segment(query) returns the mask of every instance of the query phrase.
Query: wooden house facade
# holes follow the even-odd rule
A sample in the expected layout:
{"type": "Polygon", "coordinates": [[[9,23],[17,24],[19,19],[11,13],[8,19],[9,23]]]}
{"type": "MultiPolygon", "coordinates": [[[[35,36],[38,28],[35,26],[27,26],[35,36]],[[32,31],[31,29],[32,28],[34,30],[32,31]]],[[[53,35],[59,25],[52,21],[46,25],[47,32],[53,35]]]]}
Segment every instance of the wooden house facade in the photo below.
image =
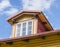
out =
{"type": "Polygon", "coordinates": [[[52,26],[51,25],[43,13],[44,12],[38,11],[31,10],[33,11],[29,10],[27,10],[19,12],[13,16],[8,18],[7,20],[12,26],[11,38],[2,40],[0,42],[0,46],[3,47],[60,47],[60,30],[53,30],[52,26]]]}

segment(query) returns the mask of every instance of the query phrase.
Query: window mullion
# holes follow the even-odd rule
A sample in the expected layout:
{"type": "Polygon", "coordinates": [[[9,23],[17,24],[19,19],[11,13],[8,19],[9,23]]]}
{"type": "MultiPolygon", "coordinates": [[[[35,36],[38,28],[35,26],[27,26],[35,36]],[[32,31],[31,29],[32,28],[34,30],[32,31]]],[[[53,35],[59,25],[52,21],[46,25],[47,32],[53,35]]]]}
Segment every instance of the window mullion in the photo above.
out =
{"type": "Polygon", "coordinates": [[[20,31],[20,36],[22,36],[22,22],[21,24],[21,31],[20,29],[21,33],[20,31]]]}
{"type": "MultiPolygon", "coordinates": [[[[20,26],[19,30],[20,28],[20,32],[21,32],[21,26],[20,26]]],[[[21,22],[20,24],[21,25],[21,22]]],[[[21,33],[20,33],[20,34],[21,34],[21,33]]]]}
{"type": "Polygon", "coordinates": [[[26,27],[26,35],[28,35],[28,21],[25,23],[27,24],[26,27]]]}
{"type": "Polygon", "coordinates": [[[32,22],[32,30],[31,34],[33,34],[33,19],[32,22]]]}

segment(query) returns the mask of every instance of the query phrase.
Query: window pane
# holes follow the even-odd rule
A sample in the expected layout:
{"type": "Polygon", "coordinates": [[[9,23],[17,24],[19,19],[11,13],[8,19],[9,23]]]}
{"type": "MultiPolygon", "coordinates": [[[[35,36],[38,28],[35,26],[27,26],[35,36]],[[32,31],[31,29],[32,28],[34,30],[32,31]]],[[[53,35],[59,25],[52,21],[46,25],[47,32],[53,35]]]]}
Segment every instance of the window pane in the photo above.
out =
{"type": "Polygon", "coordinates": [[[25,36],[26,34],[26,23],[23,23],[22,28],[22,36],[25,36]]]}
{"type": "Polygon", "coordinates": [[[28,34],[31,34],[32,30],[32,21],[28,22],[28,34]]]}
{"type": "Polygon", "coordinates": [[[21,36],[20,35],[21,24],[18,24],[17,27],[17,36],[21,36]]]}

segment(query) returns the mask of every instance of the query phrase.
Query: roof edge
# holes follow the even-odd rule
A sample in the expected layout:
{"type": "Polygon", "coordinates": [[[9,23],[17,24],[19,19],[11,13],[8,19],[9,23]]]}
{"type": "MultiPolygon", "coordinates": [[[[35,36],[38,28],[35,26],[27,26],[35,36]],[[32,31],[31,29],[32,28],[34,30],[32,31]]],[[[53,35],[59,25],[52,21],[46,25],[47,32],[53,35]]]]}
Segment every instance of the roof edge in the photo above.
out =
{"type": "Polygon", "coordinates": [[[21,13],[22,13],[26,12],[24,13],[29,12],[40,12],[42,11],[34,10],[22,10],[18,12],[11,16],[6,19],[7,21],[12,18],[21,13]]]}
{"type": "Polygon", "coordinates": [[[44,17],[52,29],[53,30],[54,30],[50,23],[41,10],[41,13],[44,17]]]}
{"type": "Polygon", "coordinates": [[[11,39],[11,41],[14,40],[22,39],[32,37],[42,35],[44,35],[56,33],[60,33],[60,29],[58,30],[54,30],[41,33],[35,34],[24,36],[23,37],[21,36],[22,37],[10,38],[0,40],[0,42],[10,41],[11,39]]]}

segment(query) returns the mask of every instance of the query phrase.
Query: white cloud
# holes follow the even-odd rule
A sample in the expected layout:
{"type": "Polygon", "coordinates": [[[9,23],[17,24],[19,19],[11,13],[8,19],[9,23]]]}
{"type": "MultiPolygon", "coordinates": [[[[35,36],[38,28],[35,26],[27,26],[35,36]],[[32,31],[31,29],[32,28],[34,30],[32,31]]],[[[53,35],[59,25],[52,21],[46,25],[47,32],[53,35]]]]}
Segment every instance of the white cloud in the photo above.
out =
{"type": "MultiPolygon", "coordinates": [[[[22,0],[23,4],[21,5],[23,5],[23,9],[26,10],[45,10],[46,8],[46,10],[50,8],[50,7],[54,1],[55,0],[22,0]]],[[[2,2],[0,2],[0,14],[1,14],[5,13],[3,14],[7,13],[5,14],[9,13],[7,14],[12,14],[18,11],[18,9],[14,8],[9,1],[10,0],[2,0],[2,2]],[[7,8],[8,7],[10,7],[10,9],[6,11],[3,10],[7,8]],[[3,12],[4,13],[2,13],[2,12],[3,12]]]]}
{"type": "Polygon", "coordinates": [[[14,13],[18,12],[18,9],[14,8],[10,3],[9,0],[2,0],[2,2],[0,2],[0,14],[5,14],[10,15],[14,13]],[[9,10],[3,10],[7,8],[10,7],[9,10]]]}
{"type": "Polygon", "coordinates": [[[23,0],[23,9],[26,10],[42,10],[47,9],[45,10],[49,9],[54,1],[55,0],[23,0]]]}
{"type": "Polygon", "coordinates": [[[18,9],[14,8],[9,8],[11,9],[4,12],[4,13],[8,15],[14,14],[14,13],[18,12],[18,9]]]}
{"type": "Polygon", "coordinates": [[[0,10],[2,10],[7,7],[11,6],[10,2],[7,0],[2,0],[2,2],[0,4],[0,10]]]}

